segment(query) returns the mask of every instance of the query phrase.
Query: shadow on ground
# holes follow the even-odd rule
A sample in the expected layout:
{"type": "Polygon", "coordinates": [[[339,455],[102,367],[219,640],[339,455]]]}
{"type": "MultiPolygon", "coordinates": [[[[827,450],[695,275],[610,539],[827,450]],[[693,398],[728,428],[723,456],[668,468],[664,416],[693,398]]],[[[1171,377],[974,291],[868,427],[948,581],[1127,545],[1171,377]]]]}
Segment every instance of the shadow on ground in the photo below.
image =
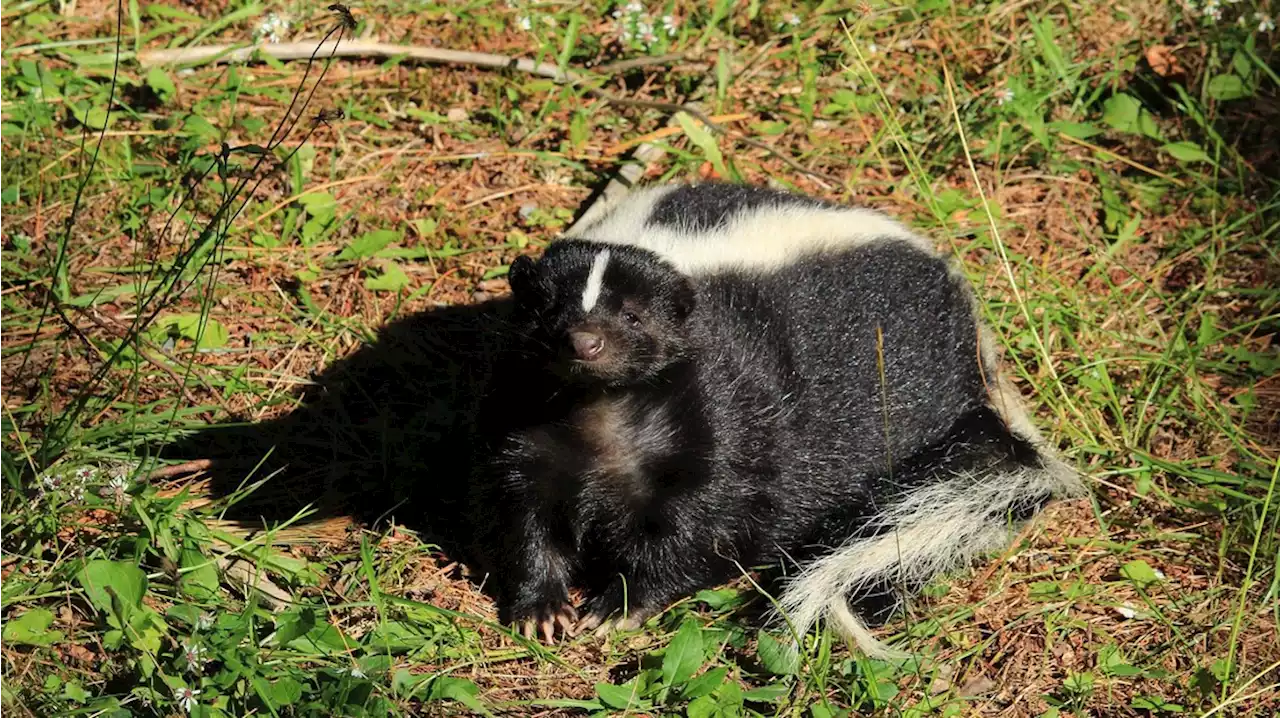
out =
{"type": "Polygon", "coordinates": [[[309,505],[317,509],[305,521],[348,515],[374,528],[390,517],[445,550],[452,557],[466,561],[470,534],[466,514],[467,489],[477,459],[491,450],[480,437],[494,435],[493,426],[520,414],[518,406],[504,406],[502,399],[526,369],[510,324],[511,301],[502,298],[472,305],[446,307],[414,314],[385,325],[374,341],[326,368],[303,395],[301,405],[285,417],[254,424],[232,423],[207,428],[163,448],[162,455],[169,460],[209,459],[210,492],[217,498],[228,497],[248,482],[271,475],[270,479],[228,509],[223,517],[251,526],[275,526],[309,505]]]}

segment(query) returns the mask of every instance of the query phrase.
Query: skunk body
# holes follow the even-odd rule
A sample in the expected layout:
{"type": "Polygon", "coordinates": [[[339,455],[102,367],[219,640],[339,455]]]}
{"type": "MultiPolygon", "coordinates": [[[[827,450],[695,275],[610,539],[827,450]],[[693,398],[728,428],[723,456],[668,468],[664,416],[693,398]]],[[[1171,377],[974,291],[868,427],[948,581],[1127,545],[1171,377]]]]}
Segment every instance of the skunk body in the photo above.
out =
{"type": "Polygon", "coordinates": [[[621,610],[631,627],[693,591],[725,582],[753,566],[773,564],[796,570],[781,598],[788,619],[801,636],[824,617],[871,655],[887,653],[866,627],[886,617],[902,593],[1007,542],[1011,523],[1027,520],[1052,498],[1079,492],[1076,476],[1051,455],[998,377],[966,282],[921,239],[883,215],[758,188],[711,184],[638,191],[590,226],[576,227],[535,262],[525,257],[512,264],[510,280],[535,368],[502,399],[525,407],[517,423],[504,428],[494,463],[497,490],[478,499],[478,511],[492,517],[490,579],[496,581],[503,620],[541,627],[547,637],[577,618],[568,589],[581,586],[587,596],[582,626],[594,628],[621,610]]]}

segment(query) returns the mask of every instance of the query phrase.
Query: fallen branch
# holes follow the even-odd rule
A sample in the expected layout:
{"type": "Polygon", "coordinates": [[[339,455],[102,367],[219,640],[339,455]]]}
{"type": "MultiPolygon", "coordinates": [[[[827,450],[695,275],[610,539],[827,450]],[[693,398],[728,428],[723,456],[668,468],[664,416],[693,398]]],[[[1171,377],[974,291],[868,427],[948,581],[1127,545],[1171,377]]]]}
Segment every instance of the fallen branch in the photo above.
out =
{"type": "MultiPolygon", "coordinates": [[[[839,181],[807,168],[774,147],[740,133],[732,132],[715,122],[695,106],[642,99],[617,97],[589,84],[598,79],[570,70],[561,70],[558,65],[495,54],[369,41],[325,41],[318,46],[308,42],[266,43],[244,47],[221,45],[139,51],[135,58],[142,68],[170,64],[187,64],[247,62],[267,57],[282,61],[309,59],[313,57],[360,58],[399,58],[432,64],[443,64],[514,70],[581,87],[587,94],[614,106],[627,106],[658,110],[670,113],[685,112],[716,134],[728,136],[779,158],[792,169],[813,178],[825,189],[840,185],[839,181]]],[[[611,69],[622,71],[635,66],[617,62],[611,69]]]]}
{"type": "Polygon", "coordinates": [[[513,58],[496,54],[402,45],[372,41],[345,41],[338,43],[331,40],[317,45],[313,42],[267,43],[250,46],[218,45],[139,51],[135,59],[143,68],[171,64],[195,65],[250,62],[266,57],[284,61],[309,59],[313,57],[358,58],[403,58],[431,64],[447,64],[482,67],[494,69],[513,69],[562,82],[581,82],[584,78],[572,71],[562,72],[554,63],[537,63],[531,60],[513,58]]]}

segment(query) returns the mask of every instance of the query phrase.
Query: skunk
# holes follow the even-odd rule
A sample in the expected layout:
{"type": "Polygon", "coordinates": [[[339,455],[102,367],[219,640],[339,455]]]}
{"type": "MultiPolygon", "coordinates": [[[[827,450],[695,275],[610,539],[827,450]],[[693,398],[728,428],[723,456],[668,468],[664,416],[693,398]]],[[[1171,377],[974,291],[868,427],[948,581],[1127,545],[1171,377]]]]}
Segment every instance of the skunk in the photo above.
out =
{"type": "Polygon", "coordinates": [[[995,354],[966,281],[928,242],[882,214],[768,189],[719,183],[638,189],[600,217],[553,241],[538,261],[522,255],[510,267],[509,280],[528,354],[520,386],[501,396],[506,406],[520,405],[520,417],[494,446],[495,491],[478,495],[475,510],[489,519],[490,565],[502,619],[553,640],[554,632],[635,627],[679,599],[767,564],[795,570],[786,580],[779,605],[797,638],[824,619],[874,657],[890,654],[867,627],[885,620],[906,593],[1008,541],[1011,527],[1033,517],[1049,500],[1081,493],[1079,478],[1046,445],[997,371],[995,354]],[[583,616],[570,602],[571,586],[584,591],[583,616]]]}

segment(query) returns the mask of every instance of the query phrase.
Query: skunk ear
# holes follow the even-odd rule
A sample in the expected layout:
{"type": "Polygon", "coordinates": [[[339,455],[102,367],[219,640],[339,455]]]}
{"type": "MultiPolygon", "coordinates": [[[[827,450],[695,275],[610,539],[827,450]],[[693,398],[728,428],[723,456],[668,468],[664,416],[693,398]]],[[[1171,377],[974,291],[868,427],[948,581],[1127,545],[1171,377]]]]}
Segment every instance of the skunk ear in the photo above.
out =
{"type": "Polygon", "coordinates": [[[508,281],[517,303],[522,305],[533,304],[540,304],[545,301],[545,288],[539,274],[535,260],[527,255],[520,255],[511,263],[508,273],[508,281]]]}
{"type": "Polygon", "coordinates": [[[682,276],[676,281],[672,295],[675,314],[679,321],[684,321],[693,312],[697,303],[696,294],[692,282],[686,277],[682,276]]]}

